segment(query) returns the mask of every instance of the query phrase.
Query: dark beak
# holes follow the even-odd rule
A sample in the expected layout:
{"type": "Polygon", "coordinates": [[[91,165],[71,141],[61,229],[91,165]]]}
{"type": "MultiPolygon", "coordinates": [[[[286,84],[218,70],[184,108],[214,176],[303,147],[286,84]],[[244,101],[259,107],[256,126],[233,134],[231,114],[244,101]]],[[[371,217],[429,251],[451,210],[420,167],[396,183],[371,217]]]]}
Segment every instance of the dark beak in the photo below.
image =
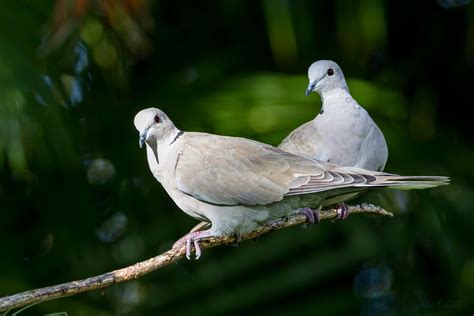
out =
{"type": "Polygon", "coordinates": [[[143,148],[143,146],[145,143],[148,130],[147,128],[143,133],[140,134],[139,139],[139,144],[140,148],[143,148]]]}
{"type": "Polygon", "coordinates": [[[315,83],[310,83],[306,90],[305,94],[306,94],[307,97],[314,89],[316,85],[315,83]]]}

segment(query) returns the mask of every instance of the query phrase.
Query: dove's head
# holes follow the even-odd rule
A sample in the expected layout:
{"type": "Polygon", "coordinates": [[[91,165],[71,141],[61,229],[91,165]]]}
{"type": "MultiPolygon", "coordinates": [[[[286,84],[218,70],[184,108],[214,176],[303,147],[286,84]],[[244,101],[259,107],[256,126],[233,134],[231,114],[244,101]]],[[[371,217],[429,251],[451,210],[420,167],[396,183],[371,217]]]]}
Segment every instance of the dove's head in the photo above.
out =
{"type": "Polygon", "coordinates": [[[320,60],[315,62],[309,67],[308,72],[309,84],[306,90],[306,95],[309,95],[310,92],[315,91],[321,94],[321,93],[335,89],[343,89],[348,90],[346,82],[343,73],[341,69],[335,62],[328,60],[320,60]]]}
{"type": "Polygon", "coordinates": [[[144,143],[151,141],[158,142],[161,140],[166,139],[173,136],[177,129],[176,128],[173,123],[164,112],[156,108],[147,108],[137,113],[134,119],[134,124],[139,133],[139,141],[140,147],[143,147],[144,143]]]}

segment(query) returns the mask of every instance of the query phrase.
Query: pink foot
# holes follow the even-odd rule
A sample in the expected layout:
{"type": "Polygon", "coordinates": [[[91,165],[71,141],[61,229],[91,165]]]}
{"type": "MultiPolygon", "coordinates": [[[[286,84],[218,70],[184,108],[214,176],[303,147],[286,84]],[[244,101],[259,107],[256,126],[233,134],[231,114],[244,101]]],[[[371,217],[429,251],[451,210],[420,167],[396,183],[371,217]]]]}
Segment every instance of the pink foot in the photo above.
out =
{"type": "Polygon", "coordinates": [[[349,209],[348,205],[344,203],[340,203],[338,208],[337,211],[337,217],[335,217],[339,220],[346,220],[349,215],[349,209]]]}
{"type": "Polygon", "coordinates": [[[208,230],[204,231],[199,231],[191,232],[182,237],[176,242],[174,243],[173,248],[177,248],[186,245],[186,259],[191,260],[192,245],[194,246],[195,252],[195,258],[197,261],[200,257],[202,253],[199,243],[199,239],[200,239],[213,236],[208,230]]]}
{"type": "Polygon", "coordinates": [[[304,227],[308,227],[315,223],[319,222],[320,218],[319,214],[319,210],[314,210],[308,207],[307,207],[299,210],[299,212],[305,215],[308,223],[304,224],[304,227]]]}

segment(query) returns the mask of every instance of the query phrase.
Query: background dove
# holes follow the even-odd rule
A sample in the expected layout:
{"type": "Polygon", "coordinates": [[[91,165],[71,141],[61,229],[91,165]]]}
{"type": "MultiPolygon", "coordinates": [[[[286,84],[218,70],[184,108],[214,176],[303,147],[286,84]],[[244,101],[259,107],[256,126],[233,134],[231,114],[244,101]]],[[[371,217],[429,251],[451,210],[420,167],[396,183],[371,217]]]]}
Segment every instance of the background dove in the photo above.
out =
{"type": "Polygon", "coordinates": [[[315,208],[344,201],[369,188],[389,186],[404,189],[433,187],[447,183],[448,179],[444,177],[414,177],[400,176],[348,167],[339,168],[332,164],[323,163],[288,153],[269,145],[243,138],[219,136],[205,133],[183,132],[176,128],[172,121],[160,109],[151,108],[140,111],[135,117],[134,123],[139,133],[141,146],[146,143],[148,163],[153,174],[177,205],[187,214],[197,219],[212,223],[210,230],[190,232],[186,237],[187,255],[189,259],[192,241],[195,247],[196,257],[200,257],[200,249],[197,240],[204,237],[238,234],[244,234],[253,230],[260,224],[285,215],[304,207],[315,208]]]}
{"type": "Polygon", "coordinates": [[[350,166],[372,170],[383,171],[388,157],[388,149],[383,134],[364,108],[359,105],[351,96],[342,71],[335,62],[327,60],[321,60],[312,64],[308,71],[309,85],[306,91],[307,96],[312,90],[318,92],[322,99],[322,107],[320,113],[311,121],[304,124],[293,131],[286,137],[278,147],[285,151],[306,157],[312,158],[342,166],[350,166]]]}

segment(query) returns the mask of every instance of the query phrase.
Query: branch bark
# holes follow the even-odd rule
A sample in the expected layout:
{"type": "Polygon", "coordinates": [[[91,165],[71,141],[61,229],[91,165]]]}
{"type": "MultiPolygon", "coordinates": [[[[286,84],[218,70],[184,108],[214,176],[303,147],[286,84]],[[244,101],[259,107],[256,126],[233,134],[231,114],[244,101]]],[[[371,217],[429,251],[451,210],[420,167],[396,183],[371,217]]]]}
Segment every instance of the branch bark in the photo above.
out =
{"type": "MultiPolygon", "coordinates": [[[[185,257],[185,246],[178,248],[173,248],[157,256],[124,268],[109,272],[96,276],[84,279],[32,290],[0,298],[0,311],[4,312],[16,308],[44,301],[75,295],[79,293],[90,291],[103,288],[126,281],[133,280],[185,257]]],[[[302,224],[306,222],[306,217],[301,214],[293,214],[286,217],[265,224],[248,234],[241,236],[239,242],[250,239],[254,239],[264,234],[274,231],[293,226],[302,224]]],[[[377,206],[366,204],[349,206],[349,214],[364,213],[370,213],[379,215],[392,217],[394,215],[377,206]]],[[[212,248],[216,246],[237,243],[236,236],[226,236],[224,237],[218,237],[206,238],[199,241],[202,249],[212,248]]],[[[325,220],[334,219],[338,216],[337,209],[320,210],[320,220],[325,220]]]]}

